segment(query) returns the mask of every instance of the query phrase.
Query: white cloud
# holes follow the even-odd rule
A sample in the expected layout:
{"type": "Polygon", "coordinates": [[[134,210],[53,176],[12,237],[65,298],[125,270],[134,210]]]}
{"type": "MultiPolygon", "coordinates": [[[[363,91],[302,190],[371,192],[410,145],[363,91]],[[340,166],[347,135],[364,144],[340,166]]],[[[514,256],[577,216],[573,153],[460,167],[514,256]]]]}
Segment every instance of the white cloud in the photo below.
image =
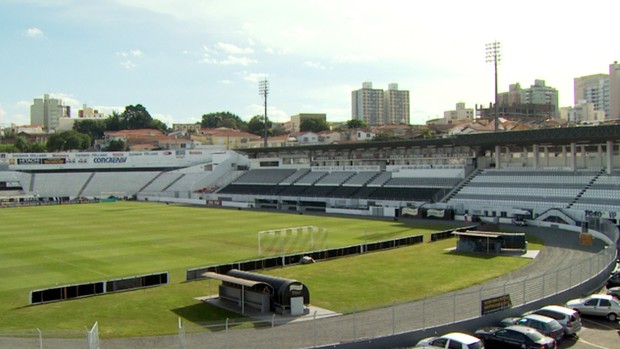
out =
{"type": "Polygon", "coordinates": [[[134,50],[126,51],[120,51],[116,52],[116,55],[122,57],[140,57],[144,55],[144,54],[141,50],[137,49],[132,49],[134,50]]]}
{"type": "Polygon", "coordinates": [[[222,84],[226,84],[226,85],[234,83],[232,81],[227,79],[225,79],[217,81],[222,84]]]}
{"type": "Polygon", "coordinates": [[[135,63],[134,64],[131,60],[127,60],[120,63],[120,65],[124,67],[124,68],[128,70],[132,70],[136,68],[137,67],[135,63]]]}
{"type": "Polygon", "coordinates": [[[156,113],[152,115],[153,118],[158,120],[164,123],[169,127],[172,127],[172,124],[175,123],[175,119],[172,115],[168,114],[166,114],[156,113]]]}
{"type": "Polygon", "coordinates": [[[237,73],[242,79],[255,83],[257,83],[264,80],[268,78],[268,74],[262,73],[250,73],[246,71],[242,71],[242,72],[237,73]]]}
{"type": "Polygon", "coordinates": [[[305,66],[316,69],[321,70],[326,70],[326,67],[324,66],[320,63],[311,61],[306,61],[305,63],[304,61],[304,66],[305,66]]]}
{"type": "Polygon", "coordinates": [[[20,100],[22,101],[18,101],[15,105],[15,108],[18,109],[28,110],[29,112],[30,107],[32,104],[32,102],[23,100],[20,100]]]}
{"type": "Polygon", "coordinates": [[[336,54],[333,60],[339,63],[356,63],[373,62],[379,60],[375,56],[367,54],[336,54]]]}
{"type": "Polygon", "coordinates": [[[24,35],[28,37],[35,38],[40,38],[44,36],[44,35],[43,31],[38,28],[34,27],[33,27],[25,30],[24,35]]]}
{"type": "Polygon", "coordinates": [[[92,106],[93,109],[96,110],[100,113],[106,115],[110,115],[114,112],[121,113],[125,110],[125,106],[111,106],[100,105],[96,106],[92,106]]]}
{"type": "MultiPolygon", "coordinates": [[[[268,106],[267,111],[267,116],[270,121],[281,122],[287,121],[290,119],[287,113],[279,108],[275,106],[268,106]]],[[[260,104],[250,104],[245,108],[248,116],[247,118],[248,120],[252,117],[256,115],[264,115],[264,105],[260,104]]]]}
{"type": "Polygon", "coordinates": [[[250,54],[254,52],[254,50],[250,48],[241,48],[232,44],[220,43],[215,44],[217,50],[211,49],[208,45],[203,45],[203,51],[200,63],[207,64],[234,65],[247,66],[258,62],[257,60],[243,55],[246,54],[250,54]],[[228,55],[225,57],[219,57],[224,55],[228,55]]]}
{"type": "MultiPolygon", "coordinates": [[[[132,57],[135,58],[139,58],[143,56],[144,55],[143,51],[142,51],[138,49],[132,49],[134,50],[126,51],[119,51],[115,53],[117,57],[128,58],[132,57]]],[[[137,64],[133,60],[129,59],[125,59],[119,63],[121,66],[128,70],[132,70],[136,68],[137,64]]]]}
{"type": "Polygon", "coordinates": [[[242,48],[232,44],[220,43],[219,42],[216,46],[223,51],[229,54],[233,55],[246,54],[251,54],[255,51],[251,48],[242,48]]]}
{"type": "Polygon", "coordinates": [[[58,99],[62,100],[64,104],[73,107],[81,107],[82,103],[72,94],[61,92],[51,92],[53,93],[49,93],[50,98],[58,99]]]}
{"type": "Polygon", "coordinates": [[[225,59],[220,61],[219,64],[226,65],[238,65],[247,66],[253,63],[257,63],[257,61],[248,57],[243,57],[229,56],[225,59]]]}

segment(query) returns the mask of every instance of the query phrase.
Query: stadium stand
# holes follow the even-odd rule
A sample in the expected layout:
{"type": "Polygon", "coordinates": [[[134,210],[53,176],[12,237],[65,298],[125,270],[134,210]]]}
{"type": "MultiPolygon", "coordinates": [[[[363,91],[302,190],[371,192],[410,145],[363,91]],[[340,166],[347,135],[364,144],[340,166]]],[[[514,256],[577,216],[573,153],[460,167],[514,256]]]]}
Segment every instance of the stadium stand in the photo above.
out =
{"type": "Polygon", "coordinates": [[[106,195],[106,193],[117,193],[114,195],[121,195],[130,197],[142,189],[160,173],[159,171],[128,171],[121,174],[114,172],[95,172],[89,182],[79,195],[86,197],[101,197],[106,195]]]}
{"type": "Polygon", "coordinates": [[[0,187],[4,193],[31,195],[42,197],[96,197],[109,193],[120,193],[143,200],[156,197],[165,200],[187,199],[200,204],[206,203],[236,207],[255,207],[261,199],[266,208],[294,207],[303,212],[303,206],[357,210],[363,214],[380,212],[384,207],[387,215],[402,207],[417,207],[451,209],[457,213],[493,217],[511,217],[513,211],[529,210],[534,218],[550,209],[559,209],[578,221],[591,214],[615,220],[620,216],[620,198],[616,195],[620,188],[620,125],[534,130],[391,142],[239,149],[235,151],[186,150],[146,152],[40,154],[0,154],[0,187]]]}

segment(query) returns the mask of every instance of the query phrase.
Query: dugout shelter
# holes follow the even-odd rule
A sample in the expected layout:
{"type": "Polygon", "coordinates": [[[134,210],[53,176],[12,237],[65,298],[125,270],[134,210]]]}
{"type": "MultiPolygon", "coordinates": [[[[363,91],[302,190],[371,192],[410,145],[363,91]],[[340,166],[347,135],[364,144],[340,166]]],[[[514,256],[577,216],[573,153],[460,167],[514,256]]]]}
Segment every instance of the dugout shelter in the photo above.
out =
{"type": "Polygon", "coordinates": [[[281,278],[260,274],[243,271],[236,269],[232,269],[225,275],[212,272],[205,272],[203,276],[223,281],[219,289],[219,295],[221,299],[234,302],[240,305],[243,313],[246,305],[262,312],[273,311],[279,314],[296,316],[305,314],[307,310],[305,306],[309,304],[309,290],[304,284],[296,280],[281,278]]]}
{"type": "Polygon", "coordinates": [[[485,232],[487,231],[469,231],[459,232],[457,231],[452,233],[460,238],[458,239],[456,251],[459,252],[477,252],[494,253],[498,254],[504,250],[516,250],[527,251],[527,242],[525,237],[525,233],[485,232]]]}

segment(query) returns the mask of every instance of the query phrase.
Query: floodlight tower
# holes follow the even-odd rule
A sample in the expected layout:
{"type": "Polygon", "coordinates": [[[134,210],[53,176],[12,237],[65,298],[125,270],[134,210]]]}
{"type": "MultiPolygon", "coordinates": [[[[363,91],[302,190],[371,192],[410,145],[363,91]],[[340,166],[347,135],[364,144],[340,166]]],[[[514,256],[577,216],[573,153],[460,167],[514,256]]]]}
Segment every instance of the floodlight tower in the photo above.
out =
{"type": "Polygon", "coordinates": [[[266,78],[262,81],[259,81],[259,95],[263,96],[264,100],[264,148],[267,148],[268,144],[268,127],[267,104],[267,98],[269,90],[269,84],[267,79],[266,78]]]}
{"type": "Polygon", "coordinates": [[[495,42],[486,44],[486,62],[494,63],[494,69],[495,85],[494,96],[495,100],[494,105],[494,120],[495,132],[497,132],[499,127],[498,104],[498,72],[497,68],[498,64],[501,60],[501,43],[497,41],[493,41],[495,42]]]}

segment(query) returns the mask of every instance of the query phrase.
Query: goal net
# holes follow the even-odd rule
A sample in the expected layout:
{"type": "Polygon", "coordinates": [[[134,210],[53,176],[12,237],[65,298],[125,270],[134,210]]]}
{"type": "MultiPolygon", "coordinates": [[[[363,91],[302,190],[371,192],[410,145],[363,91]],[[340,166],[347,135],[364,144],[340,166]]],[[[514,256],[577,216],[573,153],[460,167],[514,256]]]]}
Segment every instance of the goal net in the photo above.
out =
{"type": "Polygon", "coordinates": [[[315,226],[305,226],[303,227],[283,228],[279,229],[260,231],[258,233],[258,255],[282,255],[291,253],[311,251],[325,248],[328,233],[327,229],[315,226]]]}

